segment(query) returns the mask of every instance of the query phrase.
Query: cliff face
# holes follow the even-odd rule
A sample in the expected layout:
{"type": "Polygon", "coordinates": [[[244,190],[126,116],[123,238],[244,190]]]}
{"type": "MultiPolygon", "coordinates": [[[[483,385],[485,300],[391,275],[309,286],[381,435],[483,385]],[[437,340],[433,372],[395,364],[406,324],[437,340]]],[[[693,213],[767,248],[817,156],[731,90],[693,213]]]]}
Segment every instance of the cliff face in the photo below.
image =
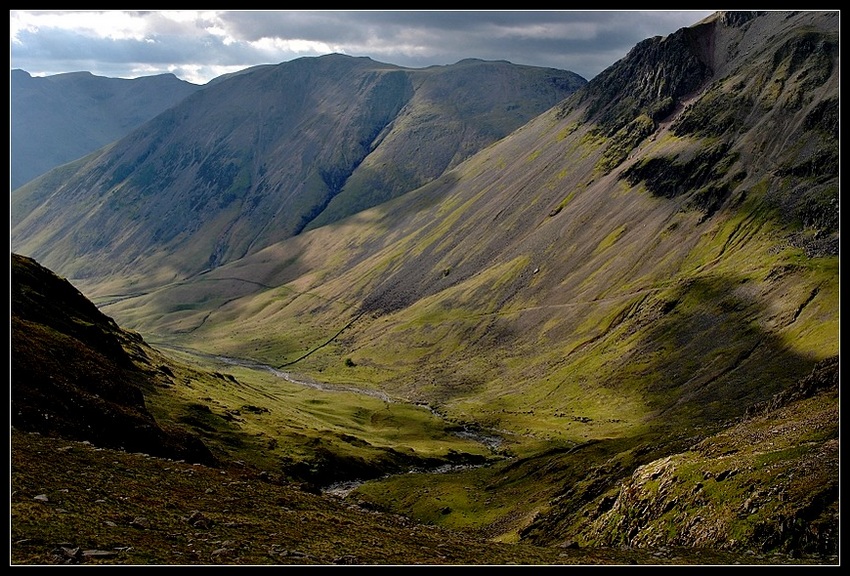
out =
{"type": "Polygon", "coordinates": [[[714,23],[705,23],[682,29],[666,37],[656,37],[645,40],[638,44],[622,59],[598,75],[583,92],[581,97],[571,102],[570,106],[586,104],[585,121],[597,123],[609,137],[643,114],[656,123],[669,116],[686,97],[694,94],[712,77],[711,58],[706,48],[711,42],[714,23]]]}
{"type": "Polygon", "coordinates": [[[836,80],[835,71],[838,60],[838,38],[830,28],[835,13],[782,13],[724,12],[704,22],[662,38],[649,39],[639,44],[624,58],[592,81],[579,97],[568,100],[563,113],[586,104],[585,120],[597,123],[600,131],[614,140],[602,167],[610,171],[662,124],[672,123],[671,131],[676,137],[701,139],[704,143],[696,155],[678,153],[664,157],[648,156],[623,174],[632,185],[643,182],[652,193],[669,198],[703,188],[695,202],[711,213],[744,180],[757,181],[756,175],[784,180],[771,194],[770,203],[783,214],[787,223],[798,222],[832,236],[829,249],[823,237],[817,249],[836,253],[838,152],[836,80]],[[708,180],[726,182],[705,190],[708,180]],[[805,176],[806,184],[796,184],[795,177],[805,176]]]}

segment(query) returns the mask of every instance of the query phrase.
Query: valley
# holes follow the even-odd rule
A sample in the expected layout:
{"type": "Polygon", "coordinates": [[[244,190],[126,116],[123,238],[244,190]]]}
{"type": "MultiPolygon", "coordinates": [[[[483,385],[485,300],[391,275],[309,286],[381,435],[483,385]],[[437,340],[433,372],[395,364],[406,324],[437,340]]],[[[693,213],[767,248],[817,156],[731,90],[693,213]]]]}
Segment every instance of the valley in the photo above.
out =
{"type": "Polygon", "coordinates": [[[12,554],[14,563],[317,564],[839,564],[839,319],[838,14],[826,12],[722,12],[669,36],[649,38],[586,84],[568,73],[473,60],[418,71],[339,54],[258,68],[202,89],[124,138],[31,181],[12,192],[12,554]]]}

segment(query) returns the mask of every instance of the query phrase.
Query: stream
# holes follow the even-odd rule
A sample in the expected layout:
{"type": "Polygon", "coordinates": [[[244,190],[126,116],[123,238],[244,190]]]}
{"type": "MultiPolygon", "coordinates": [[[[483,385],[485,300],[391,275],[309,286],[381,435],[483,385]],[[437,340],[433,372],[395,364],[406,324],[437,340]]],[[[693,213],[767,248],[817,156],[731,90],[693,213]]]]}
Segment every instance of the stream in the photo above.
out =
{"type": "Polygon", "coordinates": [[[386,402],[400,402],[399,400],[395,400],[385,393],[381,391],[361,388],[351,386],[333,385],[306,379],[294,377],[291,373],[280,370],[268,365],[253,362],[229,357],[220,356],[216,356],[216,359],[227,364],[243,367],[256,370],[266,371],[289,382],[318,390],[330,392],[347,392],[374,397],[386,402]]]}
{"type": "MultiPolygon", "coordinates": [[[[353,386],[335,385],[320,382],[302,377],[295,377],[292,373],[283,371],[268,365],[230,357],[216,356],[217,360],[227,364],[257,370],[266,371],[291,383],[327,392],[346,392],[374,397],[388,403],[407,403],[406,401],[392,398],[383,391],[361,388],[353,386]]],[[[462,424],[458,430],[451,430],[452,435],[483,444],[493,453],[501,447],[503,440],[500,436],[493,434],[485,434],[473,426],[462,424]]],[[[447,423],[457,426],[449,421],[446,416],[427,403],[413,403],[414,405],[428,410],[431,414],[447,423]]]]}
{"type": "Polygon", "coordinates": [[[359,479],[336,482],[321,488],[322,493],[345,498],[348,494],[367,482],[379,481],[403,474],[420,474],[424,473],[433,474],[443,474],[477,468],[487,465],[485,464],[446,464],[431,468],[414,468],[402,473],[391,473],[379,478],[368,480],[359,480],[359,479]]]}
{"type": "MultiPolygon", "coordinates": [[[[388,403],[407,403],[406,401],[392,398],[383,391],[360,388],[352,386],[334,385],[320,382],[300,376],[296,377],[292,373],[280,370],[268,365],[246,360],[223,356],[215,356],[217,360],[226,364],[238,366],[255,370],[266,371],[291,383],[327,392],[346,392],[365,395],[376,398],[388,403]]],[[[496,453],[503,443],[503,438],[495,434],[484,434],[478,427],[465,424],[458,425],[449,421],[446,416],[430,405],[425,403],[414,403],[414,405],[426,409],[434,416],[451,425],[451,434],[461,438],[482,444],[487,447],[490,452],[496,453]]],[[[432,468],[414,468],[406,472],[410,474],[423,473],[442,474],[476,468],[486,464],[445,464],[432,468]]],[[[323,493],[343,497],[367,481],[355,479],[333,483],[322,488],[323,493]]],[[[385,477],[393,476],[398,474],[390,474],[385,477]]]]}

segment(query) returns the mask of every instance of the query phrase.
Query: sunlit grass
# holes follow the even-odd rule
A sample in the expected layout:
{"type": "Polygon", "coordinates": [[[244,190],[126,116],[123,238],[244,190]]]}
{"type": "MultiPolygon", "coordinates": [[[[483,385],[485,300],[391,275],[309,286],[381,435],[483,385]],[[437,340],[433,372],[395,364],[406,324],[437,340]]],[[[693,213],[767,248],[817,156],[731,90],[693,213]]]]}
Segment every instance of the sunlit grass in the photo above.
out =
{"type": "Polygon", "coordinates": [[[279,467],[281,461],[310,461],[318,441],[335,455],[359,458],[367,462],[385,458],[388,451],[396,451],[410,456],[411,461],[445,457],[451,452],[486,456],[489,452],[486,446],[451,433],[449,424],[426,409],[412,404],[388,401],[365,394],[342,390],[325,391],[293,382],[262,367],[245,367],[170,348],[169,353],[185,362],[191,362],[220,376],[210,377],[201,372],[177,373],[174,387],[150,396],[151,411],[166,422],[184,419],[186,406],[201,405],[211,408],[205,423],[215,429],[200,429],[228,459],[248,461],[262,467],[279,467]]]}

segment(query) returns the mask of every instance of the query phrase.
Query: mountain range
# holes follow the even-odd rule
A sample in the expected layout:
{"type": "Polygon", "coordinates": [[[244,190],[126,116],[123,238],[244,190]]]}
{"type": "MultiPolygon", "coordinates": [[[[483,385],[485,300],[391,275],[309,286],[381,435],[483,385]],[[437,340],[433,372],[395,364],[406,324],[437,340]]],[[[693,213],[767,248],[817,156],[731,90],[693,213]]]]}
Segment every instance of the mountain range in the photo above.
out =
{"type": "MultiPolygon", "coordinates": [[[[666,37],[648,38],[588,83],[567,72],[472,60],[417,71],[338,54],[261,67],[211,83],[113,143],[27,183],[11,193],[12,249],[66,278],[115,323],[117,343],[161,383],[140,385],[150,416],[176,438],[197,437],[224,471],[236,461],[326,491],[341,481],[357,480],[344,502],[490,541],[572,553],[606,550],[705,550],[769,564],[773,553],[831,564],[838,553],[839,245],[838,13],[805,12],[721,12],[666,37]]],[[[13,366],[13,426],[37,430],[33,418],[15,421],[14,404],[49,406],[51,365],[35,356],[13,366]],[[18,381],[45,392],[25,404],[14,393],[18,381]],[[41,363],[45,372],[29,380],[15,376],[41,363]]],[[[81,354],[124,358],[113,342],[81,354]]],[[[27,334],[32,324],[13,324],[13,340],[27,334]]],[[[135,418],[148,419],[133,392],[135,418]]]]}
{"type": "Polygon", "coordinates": [[[210,84],[109,147],[64,168],[75,173],[64,177],[59,191],[50,174],[17,193],[12,201],[20,247],[51,267],[67,271],[71,260],[82,268],[73,276],[90,275],[90,268],[111,269],[146,279],[161,275],[165,267],[184,278],[241,257],[314,226],[329,223],[425,184],[553,105],[586,82],[571,72],[512,65],[506,62],[463,61],[454,65],[413,70],[339,54],[255,68],[210,84]],[[48,243],[66,243],[63,266],[30,243],[30,234],[43,235],[58,216],[73,224],[52,230],[48,243]],[[152,269],[141,262],[153,252],[159,254],[152,269]]]}

